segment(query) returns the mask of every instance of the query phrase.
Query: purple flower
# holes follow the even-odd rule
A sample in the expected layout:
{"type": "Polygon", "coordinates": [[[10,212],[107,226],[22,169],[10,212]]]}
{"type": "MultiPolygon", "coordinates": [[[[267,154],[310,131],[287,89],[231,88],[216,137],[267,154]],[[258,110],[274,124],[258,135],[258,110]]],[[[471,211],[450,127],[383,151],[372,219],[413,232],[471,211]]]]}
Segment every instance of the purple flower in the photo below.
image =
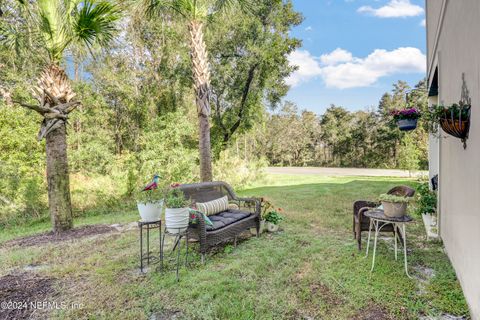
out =
{"type": "Polygon", "coordinates": [[[412,119],[418,119],[420,116],[420,111],[415,108],[409,108],[407,109],[393,110],[390,112],[393,117],[395,120],[412,119]]]}

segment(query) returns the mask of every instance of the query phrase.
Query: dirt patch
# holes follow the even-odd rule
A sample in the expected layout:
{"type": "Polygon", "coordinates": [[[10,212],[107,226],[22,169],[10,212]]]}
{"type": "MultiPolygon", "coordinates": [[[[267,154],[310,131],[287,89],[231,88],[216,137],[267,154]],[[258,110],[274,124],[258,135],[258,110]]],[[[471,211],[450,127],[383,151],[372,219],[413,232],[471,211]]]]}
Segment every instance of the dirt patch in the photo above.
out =
{"type": "Polygon", "coordinates": [[[14,240],[8,241],[1,246],[5,247],[15,246],[26,247],[40,245],[56,242],[60,242],[88,237],[98,235],[109,233],[117,230],[117,228],[107,225],[97,224],[99,225],[89,225],[76,228],[57,234],[52,231],[31,236],[19,238],[14,240]]]}
{"type": "Polygon", "coordinates": [[[351,320],[394,320],[395,318],[390,315],[387,311],[387,310],[380,306],[373,304],[369,304],[368,306],[360,311],[351,318],[351,320]]]}
{"type": "Polygon", "coordinates": [[[329,308],[333,308],[337,306],[342,305],[344,302],[343,298],[334,292],[326,285],[322,283],[312,283],[314,284],[310,284],[309,289],[312,294],[312,296],[319,297],[328,307],[329,308]]]}
{"type": "Polygon", "coordinates": [[[329,286],[322,282],[317,281],[314,279],[310,279],[309,276],[312,272],[312,265],[310,262],[306,262],[296,271],[294,278],[290,281],[293,285],[299,288],[299,292],[303,288],[308,287],[308,295],[310,303],[312,297],[321,301],[330,308],[334,308],[335,307],[343,304],[344,302],[343,298],[338,294],[332,290],[329,286]]]}
{"type": "Polygon", "coordinates": [[[174,320],[183,319],[184,317],[182,312],[177,310],[165,310],[161,312],[153,313],[149,318],[149,320],[174,320]]]}
{"type": "Polygon", "coordinates": [[[311,263],[307,261],[301,267],[296,273],[295,276],[296,281],[299,281],[303,279],[307,276],[312,272],[312,267],[311,263]]]}
{"type": "Polygon", "coordinates": [[[0,278],[0,302],[2,305],[0,308],[0,319],[32,319],[34,314],[38,311],[34,306],[39,302],[47,301],[47,298],[51,297],[54,292],[53,285],[54,280],[50,278],[44,277],[34,273],[24,272],[19,272],[21,273],[7,275],[0,278]]]}
{"type": "Polygon", "coordinates": [[[295,239],[296,244],[299,246],[304,248],[310,246],[311,244],[311,242],[307,240],[297,239],[295,239]]]}

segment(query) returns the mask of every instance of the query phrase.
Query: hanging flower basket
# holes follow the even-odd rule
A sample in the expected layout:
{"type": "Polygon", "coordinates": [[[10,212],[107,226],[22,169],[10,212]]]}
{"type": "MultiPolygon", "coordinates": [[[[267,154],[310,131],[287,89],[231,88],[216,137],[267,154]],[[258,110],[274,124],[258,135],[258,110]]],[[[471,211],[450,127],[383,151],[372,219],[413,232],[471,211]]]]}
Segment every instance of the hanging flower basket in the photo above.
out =
{"type": "Polygon", "coordinates": [[[404,119],[400,120],[397,120],[397,124],[398,128],[402,131],[410,131],[416,129],[418,119],[404,119]]]}
{"type": "Polygon", "coordinates": [[[447,133],[457,138],[464,139],[468,137],[469,128],[470,124],[470,106],[466,106],[461,110],[456,110],[455,108],[451,108],[447,110],[442,118],[440,118],[440,124],[443,130],[447,133]]]}
{"type": "Polygon", "coordinates": [[[471,105],[462,105],[454,104],[450,106],[434,106],[434,112],[440,125],[444,132],[452,136],[460,139],[464,144],[464,148],[466,148],[466,139],[467,141],[470,125],[470,117],[471,105]]]}
{"type": "Polygon", "coordinates": [[[418,120],[419,117],[420,119],[420,112],[415,108],[406,108],[408,109],[395,110],[391,111],[394,121],[396,121],[398,128],[402,131],[410,131],[416,129],[418,120]]]}

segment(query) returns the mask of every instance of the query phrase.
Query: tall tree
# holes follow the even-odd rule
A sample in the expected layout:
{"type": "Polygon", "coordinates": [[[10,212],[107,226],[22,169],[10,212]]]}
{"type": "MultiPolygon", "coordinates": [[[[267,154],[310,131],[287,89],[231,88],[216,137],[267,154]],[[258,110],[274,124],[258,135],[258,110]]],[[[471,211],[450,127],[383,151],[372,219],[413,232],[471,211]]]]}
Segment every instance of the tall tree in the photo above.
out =
{"type": "Polygon", "coordinates": [[[35,2],[19,1],[19,9],[27,13],[24,17],[26,30],[7,28],[0,28],[2,42],[18,50],[18,46],[19,32],[29,31],[26,35],[30,40],[25,42],[26,50],[39,50],[38,54],[45,56],[46,64],[37,82],[32,88],[37,104],[28,104],[22,101],[14,101],[22,106],[37,112],[43,117],[38,140],[46,139],[46,152],[49,207],[54,232],[61,232],[72,228],[73,224],[67,152],[66,125],[69,115],[79,104],[71,87],[66,73],[61,64],[64,58],[65,51],[73,46],[85,46],[91,53],[96,45],[102,46],[107,44],[113,37],[115,30],[115,24],[119,17],[119,13],[115,5],[106,1],[82,0],[39,0],[35,2]]]}
{"type": "Polygon", "coordinates": [[[336,165],[345,165],[343,162],[347,154],[351,148],[351,131],[353,115],[344,108],[339,106],[331,105],[324,114],[321,119],[322,133],[321,137],[326,144],[332,149],[333,161],[336,165]]]}
{"type": "Polygon", "coordinates": [[[212,169],[212,159],[210,135],[210,126],[209,119],[211,110],[210,103],[211,88],[210,87],[210,71],[207,50],[204,39],[204,23],[225,8],[231,7],[235,3],[246,9],[247,4],[247,0],[218,0],[214,1],[202,0],[143,0],[142,7],[149,16],[166,14],[175,16],[186,21],[188,28],[190,51],[198,117],[199,133],[200,175],[202,181],[211,181],[213,176],[212,169]]]}
{"type": "Polygon", "coordinates": [[[219,152],[235,141],[235,136],[250,129],[257,123],[263,121],[263,117],[265,108],[276,109],[289,89],[284,80],[295,68],[289,65],[288,55],[300,45],[300,40],[293,37],[290,32],[293,26],[300,24],[302,20],[302,14],[295,12],[291,0],[261,0],[256,2],[254,14],[225,15],[218,17],[211,23],[207,40],[211,56],[213,100],[212,107],[213,116],[212,139],[214,154],[219,152]],[[218,34],[228,35],[220,38],[218,34]]]}

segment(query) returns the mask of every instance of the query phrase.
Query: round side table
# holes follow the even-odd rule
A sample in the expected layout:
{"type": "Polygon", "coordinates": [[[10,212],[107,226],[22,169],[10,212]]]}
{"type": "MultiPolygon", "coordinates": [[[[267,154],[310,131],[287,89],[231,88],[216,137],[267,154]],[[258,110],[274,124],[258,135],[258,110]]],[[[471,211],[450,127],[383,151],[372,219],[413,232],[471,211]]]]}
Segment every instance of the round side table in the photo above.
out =
{"type": "Polygon", "coordinates": [[[368,236],[366,253],[366,257],[368,257],[370,240],[371,236],[372,227],[374,227],[375,232],[371,273],[374,269],[375,263],[375,259],[378,235],[381,230],[385,225],[392,224],[394,229],[395,253],[395,260],[397,260],[397,243],[398,231],[400,234],[400,239],[403,239],[404,263],[405,272],[408,277],[411,278],[408,272],[407,257],[406,234],[406,224],[412,222],[413,220],[410,216],[406,215],[402,217],[389,217],[385,215],[383,210],[379,209],[375,209],[365,212],[364,215],[370,219],[370,223],[368,236]]]}

